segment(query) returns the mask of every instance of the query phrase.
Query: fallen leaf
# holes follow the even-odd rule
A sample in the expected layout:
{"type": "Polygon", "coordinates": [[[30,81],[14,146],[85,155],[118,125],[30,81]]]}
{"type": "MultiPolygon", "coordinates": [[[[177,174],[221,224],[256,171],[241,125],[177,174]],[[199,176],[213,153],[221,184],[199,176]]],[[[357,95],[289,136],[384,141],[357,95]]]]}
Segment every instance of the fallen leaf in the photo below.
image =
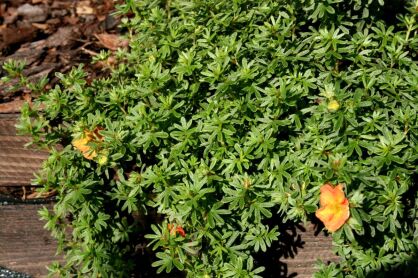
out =
{"type": "Polygon", "coordinates": [[[114,34],[103,33],[101,34],[95,34],[95,36],[104,47],[110,50],[114,51],[118,49],[119,48],[124,48],[128,46],[128,40],[124,39],[119,36],[114,34]]]}
{"type": "Polygon", "coordinates": [[[44,192],[34,192],[26,196],[25,195],[25,199],[35,199],[46,198],[54,196],[58,193],[57,192],[56,190],[50,190],[52,191],[44,192]]]}
{"type": "Polygon", "coordinates": [[[23,97],[24,100],[30,104],[28,105],[32,105],[32,98],[30,93],[24,93],[22,97],[23,97]]]}
{"type": "Polygon", "coordinates": [[[97,156],[97,155],[96,151],[92,150],[88,144],[91,140],[90,137],[86,136],[86,137],[74,140],[72,143],[74,147],[78,149],[82,153],[85,158],[91,160],[97,156]]]}
{"type": "Polygon", "coordinates": [[[36,23],[32,23],[32,27],[33,25],[34,27],[39,29],[44,30],[48,29],[49,25],[47,24],[36,23]]]}
{"type": "Polygon", "coordinates": [[[97,18],[99,21],[104,21],[106,19],[106,15],[98,15],[97,18]]]}
{"type": "Polygon", "coordinates": [[[107,59],[103,61],[99,61],[94,64],[94,68],[101,69],[109,69],[113,68],[117,61],[117,59],[112,55],[107,58],[107,59]]]}

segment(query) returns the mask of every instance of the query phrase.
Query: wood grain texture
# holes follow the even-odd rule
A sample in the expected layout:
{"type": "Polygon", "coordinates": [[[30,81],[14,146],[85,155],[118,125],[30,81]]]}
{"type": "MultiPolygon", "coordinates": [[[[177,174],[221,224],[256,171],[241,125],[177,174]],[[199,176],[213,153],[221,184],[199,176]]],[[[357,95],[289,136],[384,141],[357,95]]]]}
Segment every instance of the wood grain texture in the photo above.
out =
{"type": "Polygon", "coordinates": [[[8,205],[6,206],[0,206],[0,217],[1,221],[0,228],[0,265],[9,269],[29,274],[33,277],[44,277],[47,273],[46,266],[55,260],[59,260],[62,258],[55,256],[56,248],[56,243],[47,230],[43,229],[44,222],[40,221],[37,212],[43,205],[8,205]]]}
{"type": "Polygon", "coordinates": [[[25,148],[24,145],[29,142],[29,138],[27,137],[16,135],[16,131],[15,124],[16,124],[18,115],[12,114],[0,114],[0,186],[26,186],[31,185],[31,181],[34,177],[34,173],[39,169],[41,164],[47,157],[47,153],[31,149],[25,148]]]}
{"type": "MultiPolygon", "coordinates": [[[[56,248],[56,243],[47,231],[43,229],[44,222],[40,221],[37,212],[43,205],[8,205],[6,206],[0,206],[0,218],[2,222],[0,226],[0,265],[9,269],[29,274],[35,277],[43,277],[47,274],[46,266],[52,262],[63,258],[55,256],[56,248]]],[[[262,256],[257,259],[259,263],[266,266],[266,270],[262,277],[284,277],[288,278],[292,277],[303,278],[313,277],[315,263],[318,259],[326,262],[333,261],[337,261],[338,257],[333,254],[331,250],[331,238],[318,231],[315,225],[309,223],[305,226],[297,225],[282,228],[279,240],[262,256]]],[[[137,277],[142,277],[136,273],[137,277]]]]}
{"type": "Polygon", "coordinates": [[[315,270],[314,266],[317,260],[320,260],[326,263],[329,262],[334,262],[338,261],[338,257],[332,251],[332,240],[331,236],[326,236],[325,232],[318,231],[316,226],[312,223],[308,223],[303,227],[297,228],[297,233],[300,237],[302,243],[301,248],[298,248],[293,256],[287,255],[280,258],[280,262],[287,267],[287,272],[286,277],[311,278],[315,270]]]}

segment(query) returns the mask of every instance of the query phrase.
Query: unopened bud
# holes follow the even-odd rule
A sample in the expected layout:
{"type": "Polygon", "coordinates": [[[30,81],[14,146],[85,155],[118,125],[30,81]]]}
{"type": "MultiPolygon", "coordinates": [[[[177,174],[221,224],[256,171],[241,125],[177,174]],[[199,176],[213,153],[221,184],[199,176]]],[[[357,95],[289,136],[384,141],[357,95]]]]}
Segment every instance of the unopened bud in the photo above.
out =
{"type": "Polygon", "coordinates": [[[337,111],[340,107],[340,103],[339,105],[338,101],[334,100],[333,100],[329,101],[329,102],[327,107],[329,111],[333,112],[337,111]]]}
{"type": "Polygon", "coordinates": [[[98,160],[98,164],[100,165],[104,165],[107,164],[108,160],[108,157],[106,155],[102,155],[98,160]]]}

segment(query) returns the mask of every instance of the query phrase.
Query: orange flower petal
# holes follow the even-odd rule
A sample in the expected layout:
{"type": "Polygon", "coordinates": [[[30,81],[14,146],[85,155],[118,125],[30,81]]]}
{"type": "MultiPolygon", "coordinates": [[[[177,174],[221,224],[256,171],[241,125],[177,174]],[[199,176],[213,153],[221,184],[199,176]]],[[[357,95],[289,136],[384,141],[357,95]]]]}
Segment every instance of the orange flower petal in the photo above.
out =
{"type": "Polygon", "coordinates": [[[180,226],[176,228],[176,232],[177,232],[183,237],[187,236],[186,235],[185,231],[184,230],[181,226],[180,226]]]}
{"type": "Polygon", "coordinates": [[[85,137],[86,138],[82,138],[78,139],[72,141],[72,145],[76,148],[82,152],[83,152],[89,149],[87,145],[89,141],[89,139],[85,137]]]}
{"type": "Polygon", "coordinates": [[[171,235],[176,235],[178,233],[183,237],[187,236],[186,235],[185,231],[184,230],[181,226],[177,226],[177,228],[175,225],[171,224],[167,224],[167,226],[169,230],[171,235]]]}
{"type": "Polygon", "coordinates": [[[97,155],[97,153],[93,150],[94,151],[87,150],[89,151],[83,152],[83,156],[87,159],[91,160],[95,158],[97,155]]]}
{"type": "Polygon", "coordinates": [[[73,140],[72,144],[75,148],[79,150],[85,158],[90,160],[94,159],[97,155],[96,151],[92,150],[90,146],[88,146],[88,143],[96,139],[96,138],[101,141],[103,138],[98,132],[103,129],[98,127],[92,132],[88,131],[84,131],[84,135],[83,137],[79,139],[73,140]]]}
{"type": "Polygon", "coordinates": [[[75,140],[72,142],[73,146],[81,152],[86,159],[90,159],[90,160],[97,156],[97,154],[93,149],[93,152],[88,144],[91,140],[90,138],[86,136],[86,137],[79,139],[75,140]]]}
{"type": "Polygon", "coordinates": [[[320,208],[316,212],[316,217],[320,219],[324,224],[327,229],[331,232],[337,231],[346,222],[350,215],[349,212],[349,202],[345,195],[341,184],[339,184],[335,187],[329,184],[326,184],[321,187],[320,200],[320,208]]]}
{"type": "Polygon", "coordinates": [[[174,235],[175,233],[175,228],[173,224],[167,224],[167,227],[170,232],[170,234],[174,235]]]}
{"type": "Polygon", "coordinates": [[[330,184],[324,184],[320,189],[320,204],[321,206],[325,206],[329,204],[342,203],[346,198],[341,184],[339,184],[335,187],[334,187],[330,184]]]}

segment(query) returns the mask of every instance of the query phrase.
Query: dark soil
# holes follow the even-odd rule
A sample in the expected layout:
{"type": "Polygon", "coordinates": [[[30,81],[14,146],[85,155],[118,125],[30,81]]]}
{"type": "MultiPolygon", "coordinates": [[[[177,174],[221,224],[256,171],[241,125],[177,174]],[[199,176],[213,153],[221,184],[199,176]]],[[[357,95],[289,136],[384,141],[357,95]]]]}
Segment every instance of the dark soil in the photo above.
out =
{"type": "Polygon", "coordinates": [[[23,187],[7,186],[0,186],[0,205],[21,204],[40,204],[47,203],[51,201],[55,200],[55,196],[51,196],[46,198],[27,198],[28,193],[33,194],[37,188],[35,187],[21,186],[23,187]]]}

